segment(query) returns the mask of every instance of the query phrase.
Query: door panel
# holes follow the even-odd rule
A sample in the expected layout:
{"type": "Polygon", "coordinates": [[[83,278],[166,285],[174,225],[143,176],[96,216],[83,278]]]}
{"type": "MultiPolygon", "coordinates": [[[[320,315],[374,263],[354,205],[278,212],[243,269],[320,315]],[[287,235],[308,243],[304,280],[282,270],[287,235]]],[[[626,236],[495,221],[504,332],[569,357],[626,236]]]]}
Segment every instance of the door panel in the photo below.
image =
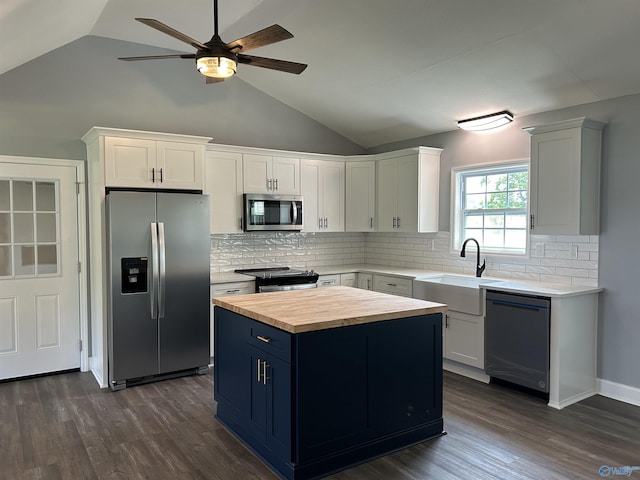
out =
{"type": "Polygon", "coordinates": [[[109,372],[110,382],[151,375],[158,373],[157,319],[153,317],[151,311],[153,264],[151,253],[151,223],[155,221],[156,211],[155,194],[142,192],[111,192],[106,198],[108,226],[110,272],[108,282],[109,287],[110,307],[108,318],[109,372]],[[122,268],[122,258],[147,258],[147,287],[144,292],[128,293],[123,289],[122,268]]]}
{"type": "Polygon", "coordinates": [[[0,177],[0,380],[76,368],[80,368],[80,306],[78,264],[77,198],[75,184],[76,168],[69,166],[32,165],[3,162],[0,177]]]}
{"type": "Polygon", "coordinates": [[[160,373],[169,372],[208,365],[209,361],[210,312],[209,281],[210,247],[209,226],[209,197],[202,195],[167,193],[157,193],[158,222],[164,224],[166,269],[164,293],[164,318],[159,319],[160,373]]]}

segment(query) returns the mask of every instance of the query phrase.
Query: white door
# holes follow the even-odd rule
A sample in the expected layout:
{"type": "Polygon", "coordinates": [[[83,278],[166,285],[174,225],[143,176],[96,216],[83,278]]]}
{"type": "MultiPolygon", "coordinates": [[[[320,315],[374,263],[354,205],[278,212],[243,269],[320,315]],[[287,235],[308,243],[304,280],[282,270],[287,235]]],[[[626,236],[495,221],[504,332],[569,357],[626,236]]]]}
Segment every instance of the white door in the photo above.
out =
{"type": "Polygon", "coordinates": [[[0,379],[12,378],[76,368],[80,368],[80,297],[78,267],[78,245],[76,171],[74,167],[0,163],[0,379]]]}

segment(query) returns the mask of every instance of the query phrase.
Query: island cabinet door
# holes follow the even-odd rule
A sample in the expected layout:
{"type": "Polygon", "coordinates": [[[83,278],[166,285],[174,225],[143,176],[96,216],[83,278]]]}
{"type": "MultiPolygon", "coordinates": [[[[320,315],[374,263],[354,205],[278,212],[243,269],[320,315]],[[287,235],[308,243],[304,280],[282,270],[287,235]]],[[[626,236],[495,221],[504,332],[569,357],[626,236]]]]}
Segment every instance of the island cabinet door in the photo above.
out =
{"type": "Polygon", "coordinates": [[[286,461],[291,461],[291,368],[290,364],[264,351],[253,346],[249,346],[249,353],[252,370],[250,420],[249,418],[250,432],[276,456],[286,461]]]}
{"type": "Polygon", "coordinates": [[[371,428],[381,434],[385,434],[423,425],[433,420],[440,420],[442,415],[442,336],[441,313],[407,318],[399,321],[378,322],[369,337],[369,353],[368,386],[370,390],[368,408],[371,428]]]}

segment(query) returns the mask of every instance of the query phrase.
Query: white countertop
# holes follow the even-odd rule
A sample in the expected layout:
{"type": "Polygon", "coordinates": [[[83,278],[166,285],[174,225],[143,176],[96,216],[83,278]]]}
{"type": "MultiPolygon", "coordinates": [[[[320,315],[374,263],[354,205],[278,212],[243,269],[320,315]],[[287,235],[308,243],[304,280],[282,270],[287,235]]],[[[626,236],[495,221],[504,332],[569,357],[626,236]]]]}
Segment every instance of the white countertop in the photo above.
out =
{"type": "MultiPolygon", "coordinates": [[[[550,297],[560,297],[589,294],[601,292],[603,288],[586,286],[558,284],[523,280],[505,279],[494,277],[486,277],[493,281],[479,287],[513,293],[519,293],[533,295],[542,295],[550,297]]],[[[415,280],[416,278],[447,273],[454,275],[463,275],[458,273],[448,272],[423,270],[367,264],[356,264],[352,265],[340,265],[322,266],[313,268],[318,274],[325,275],[349,273],[363,273],[388,275],[415,280]]],[[[245,275],[230,272],[211,275],[211,284],[238,282],[253,282],[255,278],[245,275]]]]}

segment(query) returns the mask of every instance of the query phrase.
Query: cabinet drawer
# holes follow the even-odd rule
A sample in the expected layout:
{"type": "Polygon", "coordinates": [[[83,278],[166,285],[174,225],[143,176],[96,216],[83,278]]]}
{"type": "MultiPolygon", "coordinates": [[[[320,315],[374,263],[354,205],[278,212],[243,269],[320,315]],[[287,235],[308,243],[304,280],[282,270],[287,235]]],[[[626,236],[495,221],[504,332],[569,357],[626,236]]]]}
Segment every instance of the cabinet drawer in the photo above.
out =
{"type": "Polygon", "coordinates": [[[401,296],[410,297],[412,296],[412,280],[410,279],[381,275],[373,275],[373,290],[384,293],[388,293],[401,296]]]}
{"type": "Polygon", "coordinates": [[[318,283],[318,287],[324,287],[340,285],[341,283],[340,274],[333,274],[329,275],[321,275],[318,280],[317,285],[318,283]]]}
{"type": "Polygon", "coordinates": [[[345,274],[341,274],[340,284],[344,286],[356,287],[356,274],[354,273],[347,273],[345,274]]]}
{"type": "Polygon", "coordinates": [[[249,320],[249,327],[248,332],[249,334],[248,343],[266,352],[274,355],[290,363],[291,355],[292,335],[287,332],[253,320],[249,320]]]}
{"type": "Polygon", "coordinates": [[[217,284],[211,285],[211,294],[212,298],[225,296],[255,293],[255,284],[252,280],[248,282],[237,282],[231,283],[217,284]]]}

